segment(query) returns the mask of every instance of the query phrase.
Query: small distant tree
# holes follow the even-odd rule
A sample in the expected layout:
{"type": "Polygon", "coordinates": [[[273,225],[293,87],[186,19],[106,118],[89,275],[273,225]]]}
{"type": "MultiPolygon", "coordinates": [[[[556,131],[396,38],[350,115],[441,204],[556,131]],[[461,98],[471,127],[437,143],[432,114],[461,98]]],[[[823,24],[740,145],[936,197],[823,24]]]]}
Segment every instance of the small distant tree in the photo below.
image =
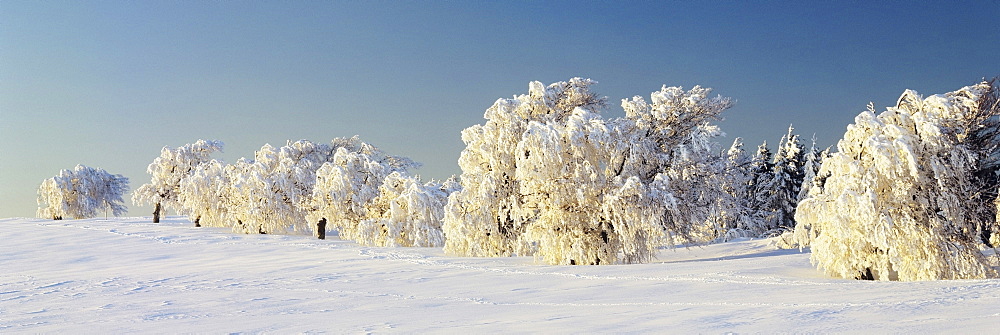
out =
{"type": "Polygon", "coordinates": [[[759,146],[749,162],[750,179],[748,186],[748,191],[750,214],[747,221],[742,224],[744,228],[751,232],[751,235],[757,236],[777,227],[778,214],[773,206],[776,202],[775,198],[776,180],[774,173],[773,155],[767,145],[766,141],[759,146]]]}
{"type": "MultiPolygon", "coordinates": [[[[134,205],[154,205],[153,222],[158,223],[162,213],[165,208],[181,211],[182,207],[179,201],[179,191],[182,180],[190,175],[199,165],[211,160],[211,154],[222,150],[224,144],[220,141],[210,140],[198,140],[197,142],[188,144],[175,148],[165,147],[161,149],[161,154],[147,167],[147,171],[151,176],[150,182],[142,185],[133,192],[132,199],[134,205]]],[[[196,225],[200,222],[195,218],[196,225]]]]}
{"type": "Polygon", "coordinates": [[[102,169],[78,165],[73,170],[65,169],[61,170],[57,176],[44,180],[38,190],[38,207],[37,215],[42,218],[48,218],[59,220],[68,217],[79,219],[95,217],[103,210],[111,211],[114,216],[119,216],[127,213],[127,207],[123,204],[122,195],[128,191],[128,178],[118,175],[113,175],[102,169]]]}
{"type": "Polygon", "coordinates": [[[755,158],[744,150],[742,138],[736,138],[726,153],[722,169],[718,175],[718,185],[722,191],[714,207],[714,212],[709,223],[715,231],[713,237],[720,241],[727,241],[735,238],[756,237],[756,213],[751,206],[753,194],[750,187],[755,176],[751,172],[753,167],[752,163],[755,158]]]}
{"type": "Polygon", "coordinates": [[[797,202],[800,202],[806,198],[813,187],[821,188],[823,177],[818,174],[823,161],[829,154],[829,147],[821,152],[816,146],[816,139],[813,137],[812,144],[805,154],[805,162],[802,168],[803,174],[803,180],[797,198],[797,202]]]}

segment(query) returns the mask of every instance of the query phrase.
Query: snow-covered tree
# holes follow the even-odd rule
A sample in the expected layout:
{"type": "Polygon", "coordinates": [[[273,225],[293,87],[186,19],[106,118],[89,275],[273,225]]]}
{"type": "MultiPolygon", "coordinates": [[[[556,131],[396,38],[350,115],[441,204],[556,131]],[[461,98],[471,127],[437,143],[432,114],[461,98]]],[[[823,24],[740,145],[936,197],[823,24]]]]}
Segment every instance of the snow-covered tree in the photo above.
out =
{"type": "Polygon", "coordinates": [[[747,193],[749,204],[749,214],[741,224],[742,229],[749,232],[751,236],[759,236],[765,232],[777,227],[777,214],[772,205],[776,203],[774,190],[776,189],[774,173],[773,156],[765,141],[759,146],[749,162],[749,180],[747,193]]]}
{"type": "Polygon", "coordinates": [[[236,230],[245,233],[311,233],[311,226],[306,219],[306,206],[311,195],[317,169],[330,158],[333,148],[329,145],[301,140],[277,148],[267,144],[256,151],[252,161],[246,160],[240,164],[239,168],[232,170],[238,174],[229,178],[237,198],[246,200],[238,204],[240,216],[237,220],[236,230]]]}
{"type": "Polygon", "coordinates": [[[372,159],[366,154],[348,151],[344,148],[338,148],[332,161],[324,164],[317,171],[311,206],[316,209],[310,213],[308,218],[309,222],[329,222],[332,228],[336,228],[340,237],[344,239],[354,240],[359,239],[357,225],[367,217],[366,205],[379,195],[378,190],[384,180],[392,171],[386,166],[372,159]]]}
{"type": "MultiPolygon", "coordinates": [[[[278,149],[268,144],[256,151],[252,160],[242,159],[227,170],[228,185],[225,193],[231,207],[228,220],[236,231],[244,233],[310,233],[316,230],[318,221],[324,218],[333,219],[324,215],[338,210],[315,198],[317,193],[333,186],[328,184],[318,185],[317,181],[330,181],[331,165],[351,161],[359,155],[384,167],[390,172],[394,169],[404,170],[417,164],[406,158],[387,155],[373,146],[363,142],[356,136],[352,138],[336,138],[329,144],[319,144],[304,140],[288,143],[278,149]]],[[[336,180],[337,187],[352,188],[358,184],[343,184],[344,180],[336,180]]],[[[384,175],[369,180],[376,190],[384,175]]],[[[340,221],[334,221],[335,227],[340,221]]]]}
{"type": "Polygon", "coordinates": [[[998,81],[1000,76],[984,83],[986,87],[976,102],[977,108],[971,109],[969,113],[965,113],[960,115],[958,128],[964,130],[958,138],[961,145],[967,149],[972,156],[971,178],[970,182],[973,187],[969,191],[972,196],[971,201],[963,203],[970,214],[969,219],[977,228],[977,233],[984,244],[991,247],[1000,247],[996,241],[1000,241],[1000,224],[995,220],[997,213],[993,202],[1000,196],[1000,89],[998,81]]]}
{"type": "MultiPolygon", "coordinates": [[[[223,174],[219,176],[220,194],[218,201],[222,202],[225,210],[220,213],[221,218],[224,225],[232,228],[234,232],[250,234],[266,234],[258,220],[261,215],[258,204],[262,203],[267,195],[263,194],[263,190],[269,189],[270,181],[261,172],[261,168],[255,165],[254,160],[243,157],[232,164],[226,165],[223,169],[223,174]],[[257,225],[253,221],[258,221],[257,225]]],[[[212,224],[205,221],[205,225],[215,226],[212,224]]]]}
{"type": "Polygon", "coordinates": [[[486,113],[487,124],[474,126],[462,132],[467,146],[460,159],[463,189],[450,197],[445,216],[446,251],[463,255],[482,256],[534,255],[551,264],[607,264],[640,262],[650,259],[659,246],[672,243],[676,237],[686,241],[694,240],[693,227],[707,220],[716,196],[706,182],[716,172],[721,160],[712,139],[722,133],[710,122],[731,105],[728,99],[707,97],[709,90],[698,87],[686,91],[678,87],[665,87],[651,95],[652,104],[639,97],[622,101],[627,117],[608,121],[599,116],[605,102],[590,91],[591,80],[576,78],[546,86],[536,81],[529,85],[529,93],[497,101],[486,113]]]}
{"type": "Polygon", "coordinates": [[[978,200],[975,173],[985,159],[995,159],[997,151],[982,152],[969,142],[982,127],[996,118],[1000,110],[983,111],[982,96],[996,93],[996,86],[984,82],[952,92],[923,98],[913,91],[905,91],[896,105],[877,115],[873,107],[857,116],[837,145],[838,151],[823,161],[820,174],[829,174],[821,191],[814,190],[799,205],[796,218],[800,225],[795,230],[805,230],[810,239],[813,263],[831,275],[847,278],[887,280],[922,280],[996,277],[996,271],[990,267],[980,250],[980,222],[969,204],[983,205],[978,200]]]}
{"type": "Polygon", "coordinates": [[[222,151],[223,145],[222,141],[208,140],[198,140],[197,142],[188,144],[175,148],[166,147],[162,148],[160,156],[154,159],[152,163],[147,167],[147,171],[151,176],[150,182],[142,185],[133,192],[132,199],[133,204],[138,205],[148,204],[154,206],[153,217],[153,222],[158,223],[163,209],[168,208],[180,212],[182,208],[179,201],[179,189],[182,180],[187,177],[201,164],[211,160],[211,154],[218,151],[222,151]]]}
{"type": "Polygon", "coordinates": [[[445,240],[441,225],[448,196],[460,187],[457,181],[450,179],[443,183],[432,181],[421,185],[418,177],[409,176],[397,171],[391,173],[383,180],[378,196],[371,200],[366,207],[367,218],[358,224],[355,241],[363,245],[406,247],[443,247],[445,240]]]}
{"type": "Polygon", "coordinates": [[[73,170],[65,169],[61,170],[57,176],[44,180],[38,190],[38,207],[37,215],[42,218],[48,218],[59,220],[65,217],[70,217],[77,219],[96,217],[101,210],[111,211],[112,215],[119,216],[126,213],[127,209],[123,203],[122,195],[128,191],[128,178],[118,175],[113,175],[100,168],[93,168],[81,165],[77,165],[73,170]]]}
{"type": "Polygon", "coordinates": [[[228,227],[232,225],[226,219],[233,208],[228,200],[230,183],[228,169],[233,169],[221,161],[214,159],[198,165],[189,176],[181,180],[178,195],[178,199],[181,209],[181,213],[187,215],[191,221],[195,222],[196,226],[221,227],[228,227]]]}
{"type": "MultiPolygon", "coordinates": [[[[653,221],[619,222],[612,217],[630,213],[614,212],[604,213],[601,205],[613,186],[612,170],[607,168],[610,154],[611,136],[603,119],[597,114],[582,108],[577,108],[562,121],[530,122],[517,147],[515,178],[520,182],[521,216],[527,224],[526,238],[537,244],[539,257],[552,264],[588,264],[617,263],[621,252],[623,258],[642,258],[649,251],[639,245],[639,250],[622,250],[619,231],[653,221]]],[[[650,230],[661,232],[660,226],[653,226],[650,230]]]]}
{"type": "Polygon", "coordinates": [[[445,248],[447,252],[470,256],[505,256],[534,254],[534,246],[525,239],[526,225],[519,212],[522,203],[520,182],[516,177],[517,147],[530,122],[558,121],[568,117],[575,108],[596,109],[604,105],[606,101],[590,92],[589,87],[596,83],[588,79],[574,78],[567,82],[554,83],[547,87],[539,82],[530,82],[528,94],[518,95],[511,99],[498,99],[485,113],[486,124],[472,126],[462,131],[462,140],[467,146],[460,155],[459,164],[463,172],[461,179],[462,189],[450,196],[445,212],[444,232],[447,237],[445,248]]]}
{"type": "Polygon", "coordinates": [[[387,176],[394,172],[404,172],[420,165],[407,158],[389,155],[381,150],[354,137],[350,139],[334,139],[332,146],[336,148],[331,158],[320,166],[314,174],[314,182],[308,198],[308,203],[303,203],[302,207],[306,209],[306,221],[317,228],[321,238],[325,235],[326,223],[337,230],[341,239],[358,240],[363,239],[357,227],[368,216],[367,207],[379,194],[379,188],[387,176]]]}
{"type": "Polygon", "coordinates": [[[823,160],[829,153],[829,149],[820,152],[816,145],[816,140],[814,136],[811,146],[805,153],[805,161],[802,167],[803,177],[803,181],[797,196],[797,202],[799,202],[807,197],[810,191],[814,187],[820,187],[821,185],[817,183],[819,169],[823,160]]]}
{"type": "Polygon", "coordinates": [[[717,240],[726,241],[736,238],[754,237],[758,235],[752,229],[757,226],[754,222],[756,217],[752,207],[752,195],[750,187],[755,175],[751,173],[753,166],[753,157],[743,149],[744,144],[742,138],[736,138],[726,153],[725,159],[722,170],[716,175],[718,184],[722,191],[714,207],[714,212],[709,221],[709,227],[714,230],[713,237],[717,240]]]}

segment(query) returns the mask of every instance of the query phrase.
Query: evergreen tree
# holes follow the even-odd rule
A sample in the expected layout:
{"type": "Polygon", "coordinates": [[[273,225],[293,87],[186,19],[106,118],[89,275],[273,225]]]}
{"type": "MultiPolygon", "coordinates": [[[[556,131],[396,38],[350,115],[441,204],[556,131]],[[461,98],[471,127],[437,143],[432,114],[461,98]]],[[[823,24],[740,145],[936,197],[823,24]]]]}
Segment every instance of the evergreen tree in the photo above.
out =
{"type": "Polygon", "coordinates": [[[806,198],[810,191],[816,184],[814,180],[817,179],[819,169],[822,163],[826,151],[820,152],[816,146],[816,140],[813,136],[811,147],[805,152],[805,161],[802,167],[803,177],[803,181],[798,194],[796,204],[800,201],[806,198]]]}
{"type": "Polygon", "coordinates": [[[749,162],[749,181],[747,187],[747,193],[749,200],[749,214],[741,227],[754,236],[759,236],[770,230],[777,228],[778,224],[778,214],[773,206],[776,202],[775,198],[776,182],[774,171],[773,156],[765,141],[759,146],[749,162]]]}
{"type": "Polygon", "coordinates": [[[752,208],[753,195],[749,190],[754,177],[751,171],[751,164],[753,157],[744,150],[742,138],[736,138],[726,153],[723,169],[719,175],[719,184],[723,192],[717,199],[714,228],[715,232],[714,238],[725,241],[735,238],[753,237],[754,215],[752,208]]]}
{"type": "Polygon", "coordinates": [[[773,229],[792,229],[795,225],[794,216],[799,194],[806,174],[803,170],[805,163],[803,148],[798,139],[798,135],[793,134],[793,128],[789,126],[787,134],[782,137],[773,160],[773,192],[771,209],[775,214],[775,221],[773,229]]]}

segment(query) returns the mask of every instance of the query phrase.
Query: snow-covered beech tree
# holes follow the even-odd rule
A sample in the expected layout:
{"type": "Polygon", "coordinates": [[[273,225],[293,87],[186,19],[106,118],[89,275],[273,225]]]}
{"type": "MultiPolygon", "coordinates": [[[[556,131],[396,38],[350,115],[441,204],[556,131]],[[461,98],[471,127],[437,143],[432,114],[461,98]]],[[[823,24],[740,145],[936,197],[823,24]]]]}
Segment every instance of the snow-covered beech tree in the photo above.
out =
{"type": "Polygon", "coordinates": [[[196,226],[221,227],[228,227],[232,225],[226,220],[232,208],[228,200],[230,183],[228,170],[233,169],[221,161],[214,159],[198,165],[189,176],[181,180],[178,195],[178,199],[181,209],[181,213],[187,215],[191,221],[195,222],[196,226]]]}
{"type": "MultiPolygon", "coordinates": [[[[608,164],[612,137],[604,121],[599,115],[578,107],[562,122],[530,122],[517,147],[515,178],[520,181],[521,216],[527,223],[526,238],[538,244],[538,256],[550,264],[587,264],[618,263],[620,254],[623,261],[641,261],[651,253],[649,246],[661,245],[654,240],[650,243],[637,245],[635,250],[624,250],[623,242],[631,237],[654,239],[664,232],[658,221],[634,217],[627,218],[639,220],[630,222],[620,216],[631,214],[628,210],[603,212],[602,205],[613,188],[620,189],[627,180],[619,179],[617,186],[608,164]],[[631,227],[641,236],[619,236],[631,227]]],[[[632,205],[618,202],[614,205],[632,205]]]]}
{"type": "MultiPolygon", "coordinates": [[[[829,174],[821,191],[814,190],[799,204],[796,216],[799,230],[807,230],[812,250],[811,261],[830,275],[847,278],[889,280],[924,280],[996,277],[997,272],[989,266],[980,249],[981,221],[969,204],[982,206],[976,191],[987,186],[976,184],[975,172],[989,160],[996,160],[996,144],[979,146],[969,143],[986,124],[995,132],[979,140],[996,141],[995,120],[1000,110],[984,111],[983,96],[995,94],[997,88],[990,83],[984,82],[952,92],[923,98],[907,89],[896,105],[877,115],[873,107],[857,116],[837,145],[838,151],[823,161],[819,174],[829,174]],[[991,151],[977,151],[989,146],[991,151]]],[[[996,226],[994,216],[987,225],[996,226]]]]}
{"type": "Polygon", "coordinates": [[[360,222],[365,219],[367,214],[366,207],[379,193],[379,188],[386,177],[392,172],[390,168],[372,159],[366,154],[349,151],[344,148],[339,148],[334,155],[333,161],[323,164],[317,172],[311,206],[316,209],[308,214],[308,222],[329,222],[330,226],[337,229],[341,239],[356,240],[360,239],[357,226],[360,222]]]}
{"type": "Polygon", "coordinates": [[[122,197],[128,190],[128,178],[118,175],[113,175],[100,168],[93,168],[81,165],[77,165],[73,170],[65,169],[61,170],[57,176],[44,180],[38,190],[38,217],[58,220],[68,217],[79,219],[96,217],[100,211],[111,211],[112,215],[117,216],[125,214],[127,210],[122,197]]]}
{"type": "MultiPolygon", "coordinates": [[[[332,186],[326,185],[317,187],[317,181],[327,181],[330,170],[339,162],[350,160],[348,156],[359,155],[390,172],[404,170],[418,165],[407,158],[387,155],[377,148],[360,140],[357,136],[350,138],[335,138],[329,145],[302,140],[288,143],[281,147],[265,145],[254,153],[253,159],[242,158],[233,164],[227,165],[220,161],[210,160],[197,165],[178,183],[178,200],[180,211],[196,222],[209,226],[230,226],[236,232],[257,234],[274,233],[309,233],[317,228],[317,220],[324,219],[324,214],[336,211],[314,197],[332,186]]],[[[372,182],[376,190],[385,174],[375,178],[361,180],[372,182]]],[[[345,184],[341,181],[338,187],[353,188],[355,184],[345,184]]]]}
{"type": "Polygon", "coordinates": [[[650,104],[640,97],[622,101],[627,117],[608,121],[599,116],[605,101],[588,90],[594,81],[576,78],[547,86],[537,82],[530,83],[528,94],[498,100],[486,113],[487,124],[474,126],[462,132],[467,146],[460,159],[463,189],[450,197],[445,216],[446,251],[463,255],[482,256],[534,255],[552,264],[607,264],[640,262],[650,259],[659,246],[673,243],[676,238],[685,241],[694,241],[693,227],[707,219],[716,195],[705,187],[707,178],[715,173],[720,159],[712,139],[722,133],[710,122],[731,105],[728,99],[707,97],[709,90],[698,87],[686,91],[678,87],[666,87],[652,94],[650,104]]]}
{"type": "Polygon", "coordinates": [[[333,144],[336,148],[330,160],[322,164],[314,174],[313,186],[309,194],[308,201],[301,206],[306,209],[306,219],[316,230],[322,239],[325,235],[326,223],[337,230],[341,239],[363,240],[357,226],[367,218],[367,205],[379,195],[379,188],[387,176],[394,172],[405,172],[420,165],[407,158],[388,155],[381,150],[354,137],[355,138],[334,140],[333,144]]]}
{"type": "Polygon", "coordinates": [[[595,110],[605,105],[605,100],[590,92],[589,87],[596,83],[588,79],[574,78],[567,82],[554,83],[547,87],[539,82],[530,82],[528,94],[518,95],[511,99],[498,99],[485,113],[486,124],[472,126],[462,131],[462,140],[467,146],[460,155],[459,164],[463,172],[461,179],[462,190],[454,193],[450,196],[445,212],[444,230],[447,237],[445,248],[447,252],[469,256],[505,256],[534,254],[535,247],[524,238],[526,227],[520,214],[521,198],[519,181],[516,177],[516,166],[517,146],[530,121],[541,122],[564,119],[576,108],[595,110]]]}
{"type": "MultiPolygon", "coordinates": [[[[416,164],[406,158],[387,155],[373,146],[354,138],[336,138],[329,144],[319,144],[304,140],[288,143],[279,149],[267,144],[256,152],[253,160],[240,160],[228,173],[228,198],[234,208],[229,211],[231,216],[228,220],[239,233],[310,233],[316,230],[317,221],[335,209],[327,208],[325,203],[314,201],[316,192],[330,185],[317,186],[317,180],[328,180],[328,165],[346,161],[350,155],[362,155],[369,159],[375,156],[376,162],[390,169],[406,169],[416,164]]],[[[384,175],[370,180],[377,187],[384,175]]],[[[357,185],[340,184],[345,187],[357,185]]]]}
{"type": "Polygon", "coordinates": [[[366,207],[367,217],[358,224],[355,241],[363,245],[405,247],[443,247],[445,240],[441,226],[444,214],[444,209],[448,196],[460,187],[457,181],[450,179],[442,183],[433,180],[421,185],[418,177],[408,176],[396,170],[386,176],[379,188],[379,195],[371,200],[366,207]]]}
{"type": "MultiPolygon", "coordinates": [[[[222,173],[215,181],[220,187],[218,201],[222,203],[224,210],[220,212],[221,225],[231,227],[234,232],[250,234],[266,234],[259,219],[262,214],[259,204],[266,202],[264,191],[270,189],[270,182],[262,172],[261,166],[255,166],[255,161],[244,157],[231,164],[223,166],[222,173]]],[[[203,224],[210,226],[217,226],[206,221],[207,217],[202,219],[203,224]]],[[[203,195],[209,197],[212,195],[203,195]]]]}
{"type": "Polygon", "coordinates": [[[679,87],[663,87],[660,91],[651,93],[651,103],[637,96],[622,103],[626,115],[615,127],[622,130],[624,142],[628,149],[621,152],[623,175],[635,175],[646,185],[652,184],[656,179],[669,180],[666,191],[676,200],[674,210],[666,210],[665,228],[671,232],[672,237],[680,237],[682,242],[701,242],[714,239],[717,233],[711,218],[718,198],[726,196],[719,179],[725,164],[715,139],[723,134],[719,128],[710,122],[720,119],[721,113],[732,106],[731,99],[720,97],[710,97],[711,89],[696,86],[686,91],[679,87]]]}
{"type": "Polygon", "coordinates": [[[267,144],[256,151],[252,161],[246,160],[238,168],[233,170],[237,175],[229,177],[238,199],[245,199],[239,203],[241,217],[237,219],[234,229],[244,233],[311,233],[311,226],[306,219],[307,208],[315,180],[316,171],[332,157],[333,146],[304,140],[289,142],[284,146],[277,148],[267,144]]]}
{"type": "Polygon", "coordinates": [[[151,176],[150,182],[139,187],[133,192],[132,199],[133,204],[138,205],[148,204],[154,206],[153,217],[153,222],[158,223],[161,215],[161,211],[165,208],[181,211],[179,199],[179,189],[182,180],[188,176],[201,164],[211,160],[211,154],[218,151],[222,151],[223,145],[222,141],[208,140],[198,140],[197,142],[188,144],[175,148],[166,147],[162,148],[160,156],[154,159],[152,163],[147,167],[147,171],[151,176]]]}
{"type": "Polygon", "coordinates": [[[972,156],[971,181],[973,187],[969,193],[973,195],[971,201],[963,203],[970,214],[970,219],[977,227],[977,232],[982,242],[991,247],[1000,247],[996,241],[1000,241],[1000,224],[995,220],[997,213],[992,201],[1000,195],[1000,149],[1000,88],[998,84],[999,77],[983,83],[988,87],[979,97],[976,103],[977,107],[962,115],[959,120],[959,128],[965,131],[958,137],[961,145],[969,150],[972,156]]]}

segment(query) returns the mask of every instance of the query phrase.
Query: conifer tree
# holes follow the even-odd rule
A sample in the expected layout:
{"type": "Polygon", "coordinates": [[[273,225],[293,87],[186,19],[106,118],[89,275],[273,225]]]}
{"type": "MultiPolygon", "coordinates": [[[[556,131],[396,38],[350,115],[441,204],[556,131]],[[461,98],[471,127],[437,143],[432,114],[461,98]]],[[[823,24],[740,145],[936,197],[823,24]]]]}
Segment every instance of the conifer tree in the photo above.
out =
{"type": "Polygon", "coordinates": [[[793,128],[789,126],[787,134],[782,137],[773,160],[773,192],[771,209],[775,214],[775,222],[772,229],[792,229],[795,225],[794,217],[795,209],[798,203],[798,198],[804,179],[805,174],[803,170],[805,163],[805,154],[803,148],[798,139],[798,135],[793,134],[793,128]]]}

